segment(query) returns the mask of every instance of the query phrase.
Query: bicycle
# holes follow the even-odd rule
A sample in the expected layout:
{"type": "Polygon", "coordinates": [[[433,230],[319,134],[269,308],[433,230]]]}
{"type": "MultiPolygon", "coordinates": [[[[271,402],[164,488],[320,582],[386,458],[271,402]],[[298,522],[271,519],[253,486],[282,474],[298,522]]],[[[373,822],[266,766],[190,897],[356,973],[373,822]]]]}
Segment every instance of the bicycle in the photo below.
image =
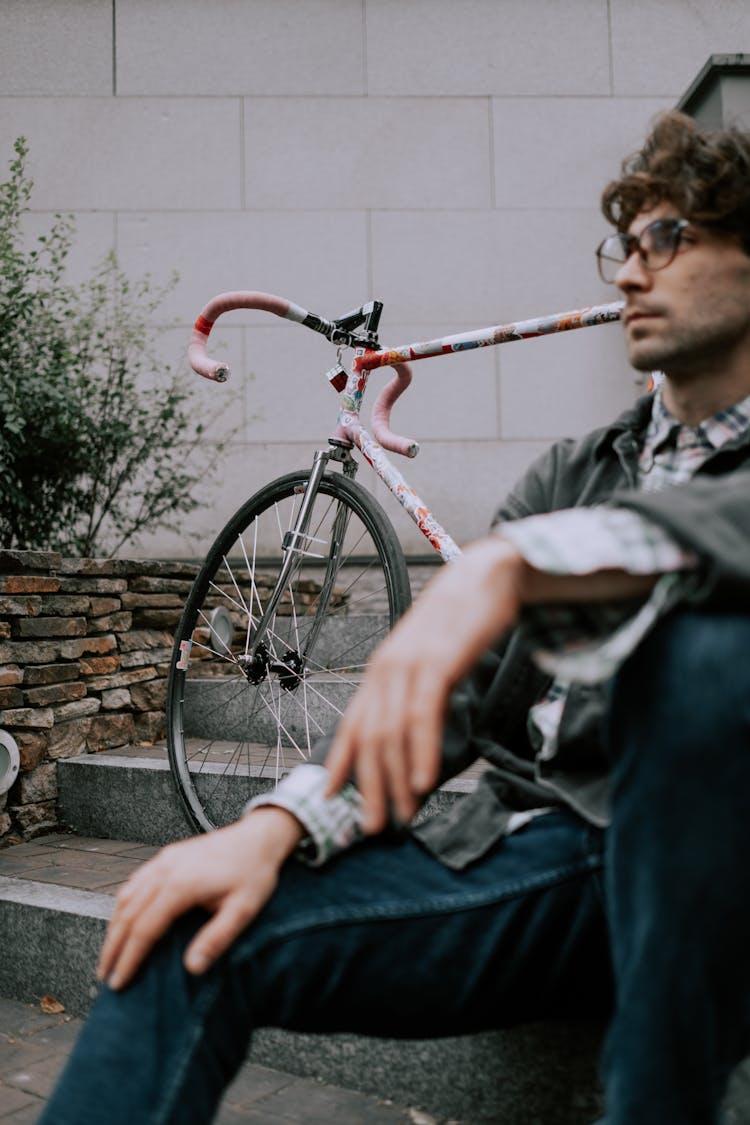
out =
{"type": "Polygon", "coordinates": [[[194,581],[176,634],[167,690],[167,743],[170,766],[189,821],[197,830],[209,830],[238,818],[246,802],[269,777],[278,780],[294,763],[305,760],[315,739],[329,730],[354,690],[374,647],[411,604],[411,590],[405,558],[394,529],[380,504],[354,479],[358,468],[356,448],[412,518],[444,562],[460,554],[459,547],[389,459],[385,450],[414,458],[419,443],[391,432],[390,409],[412,380],[411,361],[619,320],[622,303],[617,302],[382,350],[377,334],[383,303],[374,300],[330,322],[279,296],[258,292],[232,292],[213,297],[195,322],[188,353],[193,370],[211,380],[224,383],[230,374],[226,364],[208,358],[205,346],[216,319],[234,309],[261,309],[323,334],[338,350],[336,363],[326,378],[340,398],[336,427],[325,448],[316,449],[311,467],[276,478],[247,500],[219,533],[194,581]],[[394,367],[395,375],[378,396],[372,412],[372,435],[361,424],[360,415],[370,372],[382,366],[394,367]],[[344,349],[354,350],[348,371],[342,360],[344,349]]]}

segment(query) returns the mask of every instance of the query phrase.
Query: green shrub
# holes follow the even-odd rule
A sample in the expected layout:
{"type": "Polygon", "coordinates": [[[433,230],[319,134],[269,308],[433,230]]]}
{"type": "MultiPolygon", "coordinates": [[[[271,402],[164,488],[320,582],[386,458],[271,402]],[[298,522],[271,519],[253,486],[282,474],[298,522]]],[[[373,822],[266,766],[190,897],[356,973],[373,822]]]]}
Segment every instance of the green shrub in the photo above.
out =
{"type": "MultiPolygon", "coordinates": [[[[144,531],[178,526],[178,518],[198,506],[192,494],[202,475],[199,468],[191,468],[191,453],[202,444],[205,426],[190,407],[194,392],[189,379],[167,369],[154,353],[152,321],[154,312],[175,282],[159,290],[147,279],[131,284],[111,253],[86,283],[73,289],[63,276],[74,233],[72,219],[57,215],[51,229],[29,249],[22,230],[22,217],[27,210],[33,185],[25,170],[28,149],[24,138],[17,139],[8,182],[0,184],[0,546],[51,549],[82,556],[113,554],[144,531]]],[[[212,443],[214,454],[224,443],[212,443]]]]}

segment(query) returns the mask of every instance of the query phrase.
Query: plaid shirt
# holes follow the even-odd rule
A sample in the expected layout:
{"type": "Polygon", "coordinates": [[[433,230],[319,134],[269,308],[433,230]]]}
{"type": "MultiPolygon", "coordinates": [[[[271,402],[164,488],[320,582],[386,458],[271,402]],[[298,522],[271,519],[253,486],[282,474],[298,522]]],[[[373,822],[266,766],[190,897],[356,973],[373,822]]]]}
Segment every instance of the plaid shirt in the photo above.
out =
{"type": "MultiPolygon", "coordinates": [[[[525,608],[522,619],[530,635],[536,663],[562,681],[595,682],[609,678],[645,635],[660,613],[679,571],[696,566],[698,561],[692,553],[684,550],[661,528],[635,512],[624,509],[601,507],[560,511],[500,525],[497,532],[511,541],[533,566],[548,573],[581,575],[614,566],[634,574],[663,574],[646,603],[633,615],[632,606],[612,604],[568,605],[525,608]]],[[[655,491],[688,481],[712,453],[750,428],[750,396],[694,427],[683,425],[666,409],[660,389],[656,392],[639,459],[639,489],[655,491]]]]}
{"type": "MultiPolygon", "coordinates": [[[[663,529],[634,511],[605,506],[558,511],[501,524],[494,530],[513,543],[531,566],[548,573],[583,575],[612,567],[636,574],[661,574],[648,599],[634,614],[632,605],[602,604],[527,607],[522,614],[522,626],[531,634],[536,662],[556,678],[547,694],[530,712],[529,719],[541,738],[540,757],[550,759],[556,754],[558,730],[570,682],[596,682],[610,677],[658,619],[670,590],[680,573],[699,564],[694,554],[681,548],[663,529]]],[[[653,491],[688,481],[714,451],[750,428],[750,396],[694,427],[680,424],[664,406],[661,388],[654,395],[652,413],[639,459],[639,489],[653,491]]],[[[353,785],[327,801],[323,795],[327,777],[325,766],[301,765],[279,783],[275,791],[253,799],[247,809],[270,804],[286,808],[301,821],[308,834],[300,849],[301,858],[317,866],[361,837],[361,799],[353,785]]],[[[522,822],[547,810],[540,809],[521,814],[522,822]]]]}

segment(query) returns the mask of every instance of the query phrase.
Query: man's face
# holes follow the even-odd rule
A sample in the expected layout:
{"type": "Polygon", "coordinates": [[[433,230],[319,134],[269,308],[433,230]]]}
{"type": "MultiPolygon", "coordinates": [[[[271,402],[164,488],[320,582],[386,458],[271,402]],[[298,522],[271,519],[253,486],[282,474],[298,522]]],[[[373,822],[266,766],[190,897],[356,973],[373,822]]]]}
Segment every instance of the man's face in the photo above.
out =
{"type": "MultiPolygon", "coordinates": [[[[625,297],[623,320],[630,363],[638,370],[663,370],[673,378],[678,379],[713,371],[744,348],[750,360],[750,258],[743,250],[737,237],[690,223],[683,231],[673,262],[662,269],[650,272],[635,252],[618,269],[615,281],[625,297]]],[[[673,204],[664,202],[636,216],[628,232],[636,237],[656,219],[680,218],[673,204]]]]}

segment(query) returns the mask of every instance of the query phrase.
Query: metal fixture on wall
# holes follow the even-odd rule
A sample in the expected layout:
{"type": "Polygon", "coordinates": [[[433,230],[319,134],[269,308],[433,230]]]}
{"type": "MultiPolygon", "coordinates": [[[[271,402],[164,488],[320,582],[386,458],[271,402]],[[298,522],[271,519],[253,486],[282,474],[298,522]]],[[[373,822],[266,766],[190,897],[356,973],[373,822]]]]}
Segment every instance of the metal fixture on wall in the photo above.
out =
{"type": "Polygon", "coordinates": [[[11,735],[6,731],[0,729],[0,795],[6,793],[15,781],[19,771],[20,758],[17,744],[11,735]]]}
{"type": "Polygon", "coordinates": [[[691,116],[704,128],[717,129],[735,126],[750,130],[750,54],[746,53],[711,55],[688,89],[677,104],[678,109],[691,116]]]}

